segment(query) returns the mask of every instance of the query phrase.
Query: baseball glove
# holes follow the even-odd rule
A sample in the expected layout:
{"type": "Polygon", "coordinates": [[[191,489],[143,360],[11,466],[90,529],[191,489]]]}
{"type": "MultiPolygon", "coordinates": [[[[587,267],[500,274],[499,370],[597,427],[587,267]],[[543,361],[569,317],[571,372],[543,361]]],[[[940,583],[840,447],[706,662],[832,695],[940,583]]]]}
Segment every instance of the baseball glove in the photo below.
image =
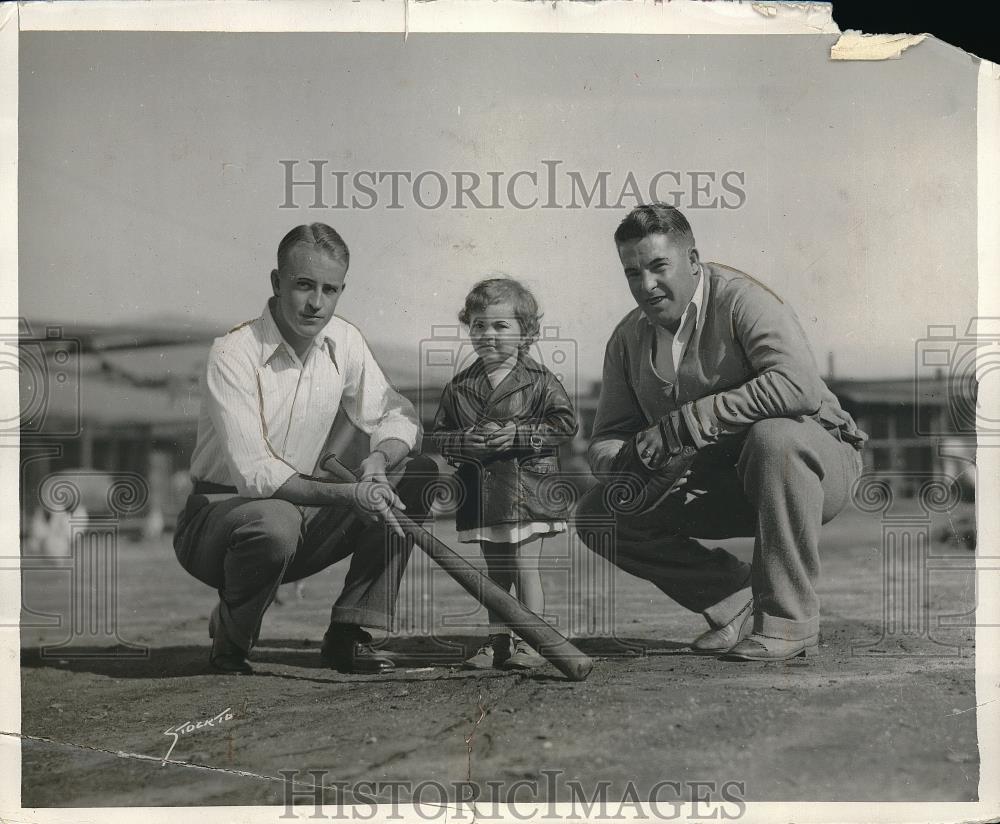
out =
{"type": "Polygon", "coordinates": [[[658,467],[650,468],[639,457],[636,438],[632,438],[623,445],[612,463],[611,470],[617,481],[609,502],[616,512],[633,515],[643,514],[654,508],[675,489],[697,456],[697,448],[688,445],[680,446],[678,451],[668,455],[658,467]]]}

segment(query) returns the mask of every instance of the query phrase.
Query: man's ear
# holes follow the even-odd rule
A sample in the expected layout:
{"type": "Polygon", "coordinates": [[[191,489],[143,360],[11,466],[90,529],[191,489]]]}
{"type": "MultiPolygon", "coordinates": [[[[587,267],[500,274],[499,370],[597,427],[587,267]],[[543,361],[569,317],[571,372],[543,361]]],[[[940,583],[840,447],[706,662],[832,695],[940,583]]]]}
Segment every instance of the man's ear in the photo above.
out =
{"type": "Polygon", "coordinates": [[[270,276],[272,288],[275,295],[279,294],[280,289],[279,286],[280,282],[280,278],[279,273],[277,269],[273,269],[270,276]]]}
{"type": "Polygon", "coordinates": [[[693,275],[697,274],[697,267],[700,260],[700,256],[698,251],[696,247],[692,247],[689,253],[689,259],[695,271],[692,272],[692,276],[693,275]]]}

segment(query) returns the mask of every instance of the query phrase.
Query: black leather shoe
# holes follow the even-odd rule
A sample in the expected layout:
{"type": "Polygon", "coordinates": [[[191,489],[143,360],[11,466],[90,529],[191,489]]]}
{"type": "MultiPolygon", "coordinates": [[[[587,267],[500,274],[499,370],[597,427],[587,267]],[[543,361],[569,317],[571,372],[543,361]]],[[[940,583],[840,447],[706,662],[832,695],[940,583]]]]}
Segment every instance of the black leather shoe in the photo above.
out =
{"type": "Polygon", "coordinates": [[[219,672],[231,674],[252,674],[253,670],[247,661],[247,652],[230,641],[216,627],[216,630],[209,661],[212,668],[219,672]]]}
{"type": "Polygon", "coordinates": [[[213,669],[221,673],[247,675],[253,674],[253,670],[242,651],[232,654],[222,654],[210,658],[210,664],[213,669]]]}
{"type": "Polygon", "coordinates": [[[331,625],[324,637],[321,649],[321,658],[324,663],[342,673],[351,674],[380,674],[395,670],[395,664],[386,654],[376,651],[372,645],[372,636],[358,627],[347,625],[331,625]]]}
{"type": "Polygon", "coordinates": [[[218,672],[230,674],[252,674],[253,670],[247,661],[247,652],[229,640],[222,629],[217,605],[210,616],[209,627],[209,634],[213,641],[209,659],[210,666],[218,672]]]}

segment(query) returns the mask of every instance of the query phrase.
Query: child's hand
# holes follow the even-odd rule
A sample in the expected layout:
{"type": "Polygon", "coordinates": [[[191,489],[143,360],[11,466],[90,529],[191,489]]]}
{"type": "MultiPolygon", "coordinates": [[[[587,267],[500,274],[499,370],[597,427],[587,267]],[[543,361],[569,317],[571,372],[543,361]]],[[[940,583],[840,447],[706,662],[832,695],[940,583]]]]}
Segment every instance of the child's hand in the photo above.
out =
{"type": "Polygon", "coordinates": [[[516,433],[516,425],[512,420],[502,425],[491,422],[492,426],[486,438],[486,447],[494,451],[502,451],[511,447],[515,441],[516,433]]]}
{"type": "Polygon", "coordinates": [[[462,442],[462,451],[471,457],[476,458],[483,458],[488,456],[491,452],[486,442],[487,435],[480,428],[472,428],[465,431],[462,442]]]}

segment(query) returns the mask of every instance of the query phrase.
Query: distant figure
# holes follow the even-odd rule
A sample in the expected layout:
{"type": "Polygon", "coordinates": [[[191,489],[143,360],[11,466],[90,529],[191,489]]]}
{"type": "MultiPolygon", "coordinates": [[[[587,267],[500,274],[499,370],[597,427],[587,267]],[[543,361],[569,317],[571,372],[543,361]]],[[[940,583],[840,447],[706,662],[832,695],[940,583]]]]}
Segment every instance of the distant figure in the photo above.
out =
{"type": "Polygon", "coordinates": [[[154,540],[161,537],[165,528],[165,520],[162,510],[158,507],[151,507],[143,521],[143,537],[147,540],[154,540]]]}
{"type": "Polygon", "coordinates": [[[289,590],[296,601],[300,601],[305,600],[305,585],[304,581],[300,580],[289,584],[284,584],[280,587],[274,597],[273,602],[276,606],[284,606],[287,602],[289,590]]]}
{"type": "Polygon", "coordinates": [[[32,514],[25,541],[25,554],[32,555],[42,554],[45,550],[44,543],[47,537],[49,529],[48,512],[42,507],[37,507],[32,514]]]}
{"type": "Polygon", "coordinates": [[[189,473],[185,470],[178,470],[171,474],[170,483],[170,491],[171,499],[175,506],[184,502],[192,490],[192,485],[189,473]]]}
{"type": "Polygon", "coordinates": [[[71,517],[69,511],[61,510],[50,514],[47,533],[43,542],[43,553],[46,557],[69,556],[71,548],[71,517]]]}
{"type": "Polygon", "coordinates": [[[617,325],[608,343],[590,451],[591,466],[600,479],[638,478],[647,489],[663,483],[662,496],[643,503],[641,511],[617,509],[615,495],[602,485],[585,494],[577,512],[580,537],[622,569],[651,582],[684,607],[703,614],[710,628],[691,643],[692,651],[741,660],[774,661],[817,653],[820,621],[818,548],[821,526],[848,505],[851,485],[861,472],[860,448],[866,439],[820,377],[805,335],[789,306],[753,277],[720,264],[702,263],[689,222],[679,210],[663,203],[636,207],[618,226],[613,238],[636,308],[617,325]],[[694,538],[755,537],[752,567],[721,548],[709,549],[694,538]],[[593,524],[614,521],[616,544],[610,552],[593,524]]]}
{"type": "Polygon", "coordinates": [[[73,511],[61,510],[51,512],[42,507],[35,510],[30,523],[27,544],[28,554],[40,554],[45,557],[66,557],[71,555],[72,527],[85,528],[89,515],[84,505],[80,502],[73,511]]]}
{"type": "MultiPolygon", "coordinates": [[[[956,485],[960,501],[970,505],[976,498],[976,447],[974,442],[970,443],[968,439],[943,437],[938,445],[941,464],[941,474],[956,485]]],[[[956,541],[970,551],[975,551],[977,544],[977,527],[974,509],[967,506],[958,508],[957,514],[949,516],[947,525],[939,528],[937,535],[938,539],[944,542],[956,541]]]]}

